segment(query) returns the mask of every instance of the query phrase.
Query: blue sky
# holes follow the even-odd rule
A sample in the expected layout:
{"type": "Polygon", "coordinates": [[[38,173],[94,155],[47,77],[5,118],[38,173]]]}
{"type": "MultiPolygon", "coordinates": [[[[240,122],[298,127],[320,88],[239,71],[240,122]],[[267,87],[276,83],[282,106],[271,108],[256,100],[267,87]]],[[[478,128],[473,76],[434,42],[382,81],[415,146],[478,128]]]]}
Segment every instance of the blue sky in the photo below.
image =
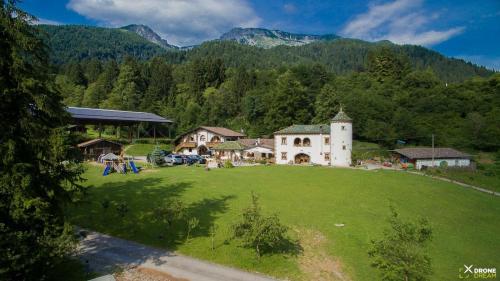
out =
{"type": "Polygon", "coordinates": [[[302,1],[260,0],[94,0],[24,0],[20,6],[40,19],[40,23],[59,24],[80,24],[115,27],[131,24],[146,24],[171,43],[179,45],[190,45],[216,38],[233,27],[261,27],[299,33],[316,34],[334,33],[342,36],[374,41],[386,39],[401,44],[414,44],[426,46],[448,56],[457,57],[495,69],[500,70],[500,0],[480,0],[476,1],[464,0],[379,0],[363,1],[335,0],[331,1],[309,0],[302,1]]]}

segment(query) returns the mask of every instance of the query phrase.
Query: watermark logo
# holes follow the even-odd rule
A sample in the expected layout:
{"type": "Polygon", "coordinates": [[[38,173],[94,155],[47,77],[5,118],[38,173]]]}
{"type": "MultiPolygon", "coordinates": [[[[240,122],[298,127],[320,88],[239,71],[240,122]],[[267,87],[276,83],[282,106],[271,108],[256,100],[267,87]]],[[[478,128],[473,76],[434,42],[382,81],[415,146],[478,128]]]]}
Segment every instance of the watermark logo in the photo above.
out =
{"type": "Polygon", "coordinates": [[[464,266],[459,269],[459,276],[458,274],[459,279],[469,280],[478,279],[496,279],[496,268],[492,267],[493,268],[480,267],[473,265],[462,265],[464,266]]]}

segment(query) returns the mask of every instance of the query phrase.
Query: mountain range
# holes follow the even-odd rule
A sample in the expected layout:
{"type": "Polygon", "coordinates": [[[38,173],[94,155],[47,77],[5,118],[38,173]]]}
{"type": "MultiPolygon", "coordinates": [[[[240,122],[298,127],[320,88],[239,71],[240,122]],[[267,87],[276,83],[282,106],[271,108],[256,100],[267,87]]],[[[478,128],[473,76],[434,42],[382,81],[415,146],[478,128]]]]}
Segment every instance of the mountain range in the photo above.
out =
{"type": "Polygon", "coordinates": [[[494,72],[483,67],[471,64],[460,59],[448,58],[432,50],[419,46],[394,44],[388,41],[370,42],[354,39],[342,38],[334,34],[320,35],[296,34],[283,31],[258,28],[234,28],[221,35],[219,39],[208,41],[196,46],[180,47],[171,44],[146,25],[129,25],[119,28],[109,28],[74,25],[37,25],[52,52],[52,60],[57,64],[94,58],[103,60],[112,59],[121,59],[125,56],[133,56],[139,59],[147,59],[160,55],[164,56],[172,63],[178,63],[208,56],[222,58],[227,66],[239,66],[243,64],[248,67],[277,67],[285,65],[307,64],[316,63],[321,64],[334,73],[343,74],[364,69],[369,51],[380,46],[385,46],[409,57],[410,61],[415,68],[431,68],[442,79],[449,82],[460,81],[475,76],[489,76],[494,72]]]}

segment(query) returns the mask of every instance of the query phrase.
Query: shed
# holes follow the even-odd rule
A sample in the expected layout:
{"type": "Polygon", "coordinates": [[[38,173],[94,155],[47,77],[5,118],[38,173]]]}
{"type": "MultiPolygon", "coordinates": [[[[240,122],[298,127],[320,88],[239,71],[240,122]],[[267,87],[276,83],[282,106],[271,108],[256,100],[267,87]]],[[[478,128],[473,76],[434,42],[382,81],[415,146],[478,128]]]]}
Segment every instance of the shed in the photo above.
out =
{"type": "Polygon", "coordinates": [[[113,153],[117,155],[120,155],[123,147],[122,144],[115,142],[107,140],[101,139],[94,139],[79,144],[77,145],[83,155],[85,160],[89,160],[96,161],[100,155],[105,154],[113,153]]]}
{"type": "Polygon", "coordinates": [[[471,156],[467,154],[452,148],[436,148],[420,147],[418,148],[406,148],[393,150],[400,162],[405,163],[413,163],[416,169],[422,169],[424,166],[429,167],[437,167],[441,166],[456,167],[469,167],[471,164],[471,156]]]}

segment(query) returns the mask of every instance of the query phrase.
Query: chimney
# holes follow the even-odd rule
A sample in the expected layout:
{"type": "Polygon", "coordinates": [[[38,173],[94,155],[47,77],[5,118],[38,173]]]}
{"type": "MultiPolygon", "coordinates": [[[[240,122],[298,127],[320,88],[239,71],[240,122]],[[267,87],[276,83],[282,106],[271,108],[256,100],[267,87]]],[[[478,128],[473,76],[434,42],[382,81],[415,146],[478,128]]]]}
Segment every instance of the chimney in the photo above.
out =
{"type": "Polygon", "coordinates": [[[259,145],[261,143],[261,139],[259,138],[257,138],[257,144],[259,145]]]}

